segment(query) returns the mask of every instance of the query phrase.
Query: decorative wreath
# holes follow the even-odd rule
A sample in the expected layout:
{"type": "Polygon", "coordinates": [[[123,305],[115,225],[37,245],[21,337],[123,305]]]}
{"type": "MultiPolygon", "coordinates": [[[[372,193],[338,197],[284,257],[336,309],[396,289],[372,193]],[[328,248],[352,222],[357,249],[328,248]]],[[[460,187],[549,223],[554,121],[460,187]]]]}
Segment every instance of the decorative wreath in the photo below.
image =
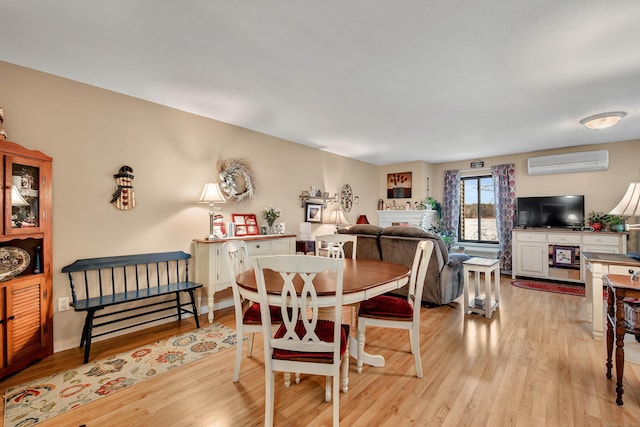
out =
{"type": "Polygon", "coordinates": [[[254,173],[248,162],[243,159],[237,158],[232,158],[225,160],[219,160],[217,167],[221,183],[220,186],[226,195],[228,200],[232,201],[241,202],[245,201],[250,202],[255,194],[254,177],[254,173]]]}

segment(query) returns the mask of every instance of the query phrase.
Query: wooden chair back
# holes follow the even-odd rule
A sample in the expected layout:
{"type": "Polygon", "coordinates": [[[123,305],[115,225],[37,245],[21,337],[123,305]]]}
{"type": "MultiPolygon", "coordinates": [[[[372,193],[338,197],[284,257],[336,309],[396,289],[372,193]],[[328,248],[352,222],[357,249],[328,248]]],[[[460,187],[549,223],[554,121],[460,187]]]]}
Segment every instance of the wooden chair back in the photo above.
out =
{"type": "Polygon", "coordinates": [[[351,241],[352,247],[352,259],[356,259],[357,241],[357,236],[346,234],[331,234],[327,235],[316,236],[315,241],[315,250],[316,256],[325,255],[331,258],[345,258],[345,245],[351,241]]]}

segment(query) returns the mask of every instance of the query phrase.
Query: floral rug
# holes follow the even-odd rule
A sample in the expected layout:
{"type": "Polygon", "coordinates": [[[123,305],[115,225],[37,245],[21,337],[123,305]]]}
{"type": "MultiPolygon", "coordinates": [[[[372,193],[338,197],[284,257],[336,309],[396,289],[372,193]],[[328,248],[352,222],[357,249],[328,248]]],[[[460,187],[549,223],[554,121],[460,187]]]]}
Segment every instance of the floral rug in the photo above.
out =
{"type": "Polygon", "coordinates": [[[125,353],[118,354],[99,361],[90,362],[75,369],[63,372],[26,384],[7,389],[4,396],[5,402],[5,427],[21,427],[30,426],[92,401],[111,394],[142,381],[235,345],[237,332],[218,323],[211,325],[165,340],[155,342],[125,353]]]}

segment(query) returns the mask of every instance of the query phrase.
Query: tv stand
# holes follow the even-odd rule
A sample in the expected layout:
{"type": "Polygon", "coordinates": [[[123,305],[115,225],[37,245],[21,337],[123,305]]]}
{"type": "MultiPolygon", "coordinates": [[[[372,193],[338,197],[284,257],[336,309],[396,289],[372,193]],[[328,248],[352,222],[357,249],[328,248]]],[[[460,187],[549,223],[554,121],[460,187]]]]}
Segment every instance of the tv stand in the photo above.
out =
{"type": "Polygon", "coordinates": [[[520,276],[563,281],[584,283],[586,279],[585,266],[581,264],[580,253],[585,252],[594,252],[620,254],[627,254],[627,233],[599,232],[590,232],[561,228],[553,229],[512,229],[512,279],[520,276]]]}

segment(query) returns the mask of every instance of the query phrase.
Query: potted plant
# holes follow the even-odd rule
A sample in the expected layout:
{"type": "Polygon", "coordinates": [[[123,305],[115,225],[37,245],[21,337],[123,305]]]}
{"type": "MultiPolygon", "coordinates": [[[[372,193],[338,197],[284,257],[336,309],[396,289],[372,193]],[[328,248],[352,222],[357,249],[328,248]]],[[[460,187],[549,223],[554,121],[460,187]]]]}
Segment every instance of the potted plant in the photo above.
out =
{"type": "Polygon", "coordinates": [[[442,218],[441,205],[438,201],[433,198],[434,197],[429,196],[421,201],[418,206],[418,209],[426,210],[432,212],[427,212],[424,218],[421,228],[428,230],[433,229],[437,227],[437,222],[442,218]]]}
{"type": "Polygon", "coordinates": [[[595,211],[591,211],[588,216],[588,220],[591,227],[596,231],[601,231],[606,225],[609,221],[609,215],[601,212],[595,211]]]}
{"type": "Polygon", "coordinates": [[[622,232],[625,230],[624,219],[622,216],[618,215],[608,215],[610,227],[611,232],[622,232]]]}

